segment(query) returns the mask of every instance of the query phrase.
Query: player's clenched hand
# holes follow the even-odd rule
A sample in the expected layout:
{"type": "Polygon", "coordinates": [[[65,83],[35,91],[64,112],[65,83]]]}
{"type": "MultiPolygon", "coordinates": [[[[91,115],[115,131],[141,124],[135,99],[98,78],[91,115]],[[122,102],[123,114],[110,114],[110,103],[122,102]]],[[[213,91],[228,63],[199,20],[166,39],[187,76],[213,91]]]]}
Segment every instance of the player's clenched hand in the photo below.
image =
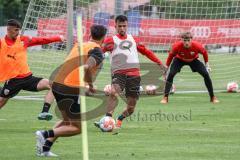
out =
{"type": "Polygon", "coordinates": [[[87,96],[93,96],[96,91],[96,90],[92,84],[88,84],[88,86],[86,86],[87,90],[85,93],[87,96]]]}
{"type": "Polygon", "coordinates": [[[210,71],[212,70],[208,62],[204,64],[206,65],[205,66],[208,72],[212,72],[210,71]]]}
{"type": "Polygon", "coordinates": [[[89,84],[89,91],[93,93],[97,92],[96,91],[96,90],[93,85],[94,84],[89,84]]]}

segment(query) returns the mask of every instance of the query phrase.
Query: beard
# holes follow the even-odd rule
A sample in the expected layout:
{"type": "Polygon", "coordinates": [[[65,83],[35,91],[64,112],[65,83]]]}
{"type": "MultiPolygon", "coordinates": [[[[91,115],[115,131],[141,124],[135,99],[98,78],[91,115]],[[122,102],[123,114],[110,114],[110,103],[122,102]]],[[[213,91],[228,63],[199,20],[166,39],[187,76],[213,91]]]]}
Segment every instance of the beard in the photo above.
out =
{"type": "Polygon", "coordinates": [[[124,31],[122,31],[118,33],[122,36],[123,36],[127,33],[124,31]]]}

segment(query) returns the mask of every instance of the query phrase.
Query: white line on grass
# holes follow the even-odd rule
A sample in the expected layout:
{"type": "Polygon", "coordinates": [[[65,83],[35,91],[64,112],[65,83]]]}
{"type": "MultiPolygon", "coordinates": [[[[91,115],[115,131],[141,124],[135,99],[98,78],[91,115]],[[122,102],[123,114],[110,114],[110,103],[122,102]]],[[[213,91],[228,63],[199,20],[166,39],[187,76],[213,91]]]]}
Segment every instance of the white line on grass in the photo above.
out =
{"type": "MultiPolygon", "coordinates": [[[[206,89],[205,91],[203,90],[199,91],[177,91],[174,93],[181,94],[194,93],[207,93],[206,89]]],[[[226,92],[226,90],[214,90],[215,93],[226,92]]]]}
{"type": "MultiPolygon", "coordinates": [[[[44,95],[36,95],[32,96],[33,95],[29,96],[17,96],[12,99],[25,100],[30,100],[39,101],[43,101],[44,99],[44,95]]],[[[207,93],[207,91],[205,90],[201,90],[197,91],[176,91],[175,94],[182,94],[197,93],[207,93]]],[[[225,90],[215,90],[214,92],[216,93],[225,92],[227,91],[225,90]]]]}
{"type": "Polygon", "coordinates": [[[36,97],[38,96],[17,96],[15,97],[14,98],[14,99],[23,100],[31,100],[38,101],[42,101],[45,99],[41,96],[36,97]]]}

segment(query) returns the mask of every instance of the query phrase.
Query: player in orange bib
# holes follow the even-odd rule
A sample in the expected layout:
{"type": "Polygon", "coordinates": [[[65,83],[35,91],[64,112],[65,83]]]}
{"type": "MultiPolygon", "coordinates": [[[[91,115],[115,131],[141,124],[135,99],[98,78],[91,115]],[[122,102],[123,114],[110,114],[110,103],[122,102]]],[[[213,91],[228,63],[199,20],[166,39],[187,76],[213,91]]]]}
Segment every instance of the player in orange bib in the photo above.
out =
{"type": "Polygon", "coordinates": [[[36,37],[20,36],[19,33],[21,27],[21,23],[16,20],[12,19],[7,21],[7,35],[3,38],[1,38],[0,43],[0,82],[6,82],[0,92],[0,109],[6,104],[9,99],[17,95],[21,89],[22,90],[33,91],[50,90],[45,98],[45,102],[43,108],[44,108],[39,118],[46,120],[51,120],[52,116],[48,111],[52,102],[53,102],[54,98],[49,85],[49,80],[38,77],[34,77],[31,72],[27,61],[27,48],[33,46],[46,44],[54,42],[58,42],[63,41],[62,37],[58,36],[46,38],[40,37],[36,37]]]}
{"type": "MultiPolygon", "coordinates": [[[[57,102],[57,104],[62,116],[62,120],[56,123],[55,127],[51,130],[39,131],[36,132],[37,140],[37,156],[51,157],[58,156],[50,151],[51,147],[58,137],[68,137],[76,135],[81,133],[80,112],[80,105],[78,101],[79,97],[79,89],[80,85],[79,74],[80,59],[78,50],[78,43],[73,48],[71,52],[66,59],[63,65],[59,67],[53,79],[52,90],[57,102]]],[[[93,25],[91,28],[91,40],[83,44],[84,64],[84,80],[89,86],[89,90],[93,92],[93,79],[96,74],[99,67],[104,59],[102,50],[100,45],[101,45],[105,36],[107,31],[105,27],[101,25],[93,25]]]]}

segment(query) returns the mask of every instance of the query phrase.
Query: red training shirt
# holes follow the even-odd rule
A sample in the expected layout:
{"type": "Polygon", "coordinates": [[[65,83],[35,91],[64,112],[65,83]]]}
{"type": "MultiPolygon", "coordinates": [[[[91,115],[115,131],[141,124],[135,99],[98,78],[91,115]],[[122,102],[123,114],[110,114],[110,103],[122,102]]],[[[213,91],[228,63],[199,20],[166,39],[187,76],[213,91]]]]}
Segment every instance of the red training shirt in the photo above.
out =
{"type": "Polygon", "coordinates": [[[169,66],[171,63],[173,58],[175,57],[185,62],[190,62],[194,60],[195,59],[199,58],[199,54],[202,54],[205,62],[206,64],[208,61],[208,54],[205,48],[199,43],[195,41],[191,41],[191,45],[190,48],[185,48],[183,42],[181,41],[179,41],[172,45],[172,48],[169,53],[168,57],[166,61],[166,65],[169,66]]]}

